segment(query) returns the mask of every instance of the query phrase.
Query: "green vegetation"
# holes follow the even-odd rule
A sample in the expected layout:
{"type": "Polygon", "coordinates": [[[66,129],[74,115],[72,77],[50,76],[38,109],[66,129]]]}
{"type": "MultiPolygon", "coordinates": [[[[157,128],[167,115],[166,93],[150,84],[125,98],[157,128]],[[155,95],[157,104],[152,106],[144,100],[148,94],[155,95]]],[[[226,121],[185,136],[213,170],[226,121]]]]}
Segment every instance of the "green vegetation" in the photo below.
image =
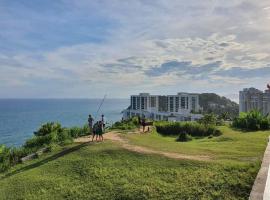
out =
{"type": "Polygon", "coordinates": [[[133,118],[126,120],[122,120],[124,121],[114,123],[110,128],[112,130],[116,129],[121,130],[131,130],[139,127],[139,122],[137,117],[133,117],[133,118]]]}
{"type": "Polygon", "coordinates": [[[239,110],[239,105],[236,103],[225,97],[222,97],[214,93],[203,93],[199,95],[199,100],[200,106],[203,108],[203,112],[206,113],[213,113],[219,116],[221,116],[225,117],[225,120],[233,119],[233,118],[238,116],[239,110]]]}
{"type": "Polygon", "coordinates": [[[142,146],[156,150],[182,154],[189,155],[198,155],[207,156],[211,157],[214,161],[222,164],[229,163],[233,163],[237,164],[242,163],[247,163],[251,164],[262,159],[263,154],[268,140],[268,136],[270,135],[270,131],[245,132],[234,130],[227,126],[222,126],[217,128],[224,134],[220,135],[222,136],[209,138],[207,137],[195,139],[191,141],[182,143],[176,142],[178,135],[163,136],[154,131],[150,134],[139,135],[137,134],[129,134],[121,136],[129,140],[130,140],[131,144],[142,146]]]}
{"type": "Polygon", "coordinates": [[[63,151],[59,150],[48,155],[44,155],[38,159],[31,161],[26,164],[18,165],[0,178],[0,199],[10,199],[14,200],[19,199],[106,199],[123,199],[127,200],[148,199],[247,199],[259,166],[259,162],[253,162],[253,164],[244,164],[235,165],[226,163],[222,164],[210,162],[203,162],[183,160],[176,160],[158,156],[141,154],[127,151],[114,144],[108,142],[87,145],[83,144],[75,146],[73,145],[63,151]]]}
{"type": "Polygon", "coordinates": [[[188,134],[185,132],[181,132],[176,140],[176,141],[181,142],[185,142],[193,140],[192,139],[192,137],[188,134]]]}
{"type": "Polygon", "coordinates": [[[258,111],[254,110],[247,113],[240,113],[239,117],[236,117],[233,121],[232,125],[233,127],[245,130],[251,130],[255,131],[260,130],[266,130],[270,129],[270,120],[268,116],[264,116],[258,111]]]}
{"type": "Polygon", "coordinates": [[[53,122],[51,122],[43,125],[35,132],[33,137],[27,140],[23,146],[18,148],[12,147],[7,147],[3,145],[0,146],[0,173],[19,163],[22,157],[35,152],[44,147],[48,147],[49,150],[53,148],[53,146],[58,145],[64,145],[72,143],[74,138],[89,134],[89,129],[87,125],[81,128],[79,127],[65,128],[61,127],[61,124],[53,122]]]}
{"type": "MultiPolygon", "coordinates": [[[[202,137],[186,142],[176,142],[181,136],[177,134],[166,134],[169,136],[163,136],[154,131],[149,134],[122,134],[121,137],[128,139],[130,143],[155,150],[195,156],[199,155],[210,157],[205,161],[171,159],[159,155],[143,154],[127,151],[117,144],[106,141],[102,143],[67,144],[60,146],[59,140],[53,139],[53,144],[57,144],[53,151],[42,155],[34,160],[13,166],[7,171],[0,173],[0,199],[88,199],[125,199],[129,200],[142,199],[247,199],[258,171],[270,131],[245,132],[237,131],[225,126],[216,128],[224,134],[218,137],[202,137]]],[[[84,133],[83,129],[76,128],[66,129],[54,124],[52,129],[41,127],[35,137],[46,137],[52,133],[60,133],[67,132],[71,137],[79,136],[84,133]]],[[[212,126],[196,123],[190,123],[191,131],[196,126],[206,128],[212,126]]],[[[170,122],[157,122],[160,127],[170,125],[170,122]]],[[[0,145],[0,154],[6,151],[6,147],[0,145]]],[[[185,132],[184,140],[188,139],[189,135],[185,132]]]]}
{"type": "Polygon", "coordinates": [[[165,136],[174,135],[178,136],[183,133],[187,134],[194,137],[203,137],[211,135],[216,136],[218,136],[222,134],[220,130],[216,129],[215,126],[197,123],[198,122],[168,122],[162,121],[164,122],[155,122],[155,125],[157,132],[165,136]]]}

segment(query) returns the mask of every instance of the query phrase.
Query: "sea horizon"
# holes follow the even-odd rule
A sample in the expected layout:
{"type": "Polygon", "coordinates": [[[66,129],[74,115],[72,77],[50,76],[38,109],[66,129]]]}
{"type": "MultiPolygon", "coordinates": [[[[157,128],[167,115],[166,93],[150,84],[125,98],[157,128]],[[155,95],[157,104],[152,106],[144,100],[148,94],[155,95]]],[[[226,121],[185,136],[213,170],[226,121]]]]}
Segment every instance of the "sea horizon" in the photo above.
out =
{"type": "Polygon", "coordinates": [[[128,99],[113,99],[109,98],[105,100],[98,114],[97,112],[98,108],[102,101],[102,98],[99,99],[73,98],[66,99],[62,98],[53,99],[49,98],[28,98],[22,99],[15,98],[11,99],[0,99],[0,143],[9,146],[21,146],[25,141],[33,136],[33,132],[37,130],[44,123],[53,121],[61,123],[64,127],[81,126],[87,124],[87,119],[89,114],[92,114],[97,120],[103,113],[108,124],[111,124],[116,121],[121,120],[122,115],[121,111],[128,107],[129,101],[128,99]]]}

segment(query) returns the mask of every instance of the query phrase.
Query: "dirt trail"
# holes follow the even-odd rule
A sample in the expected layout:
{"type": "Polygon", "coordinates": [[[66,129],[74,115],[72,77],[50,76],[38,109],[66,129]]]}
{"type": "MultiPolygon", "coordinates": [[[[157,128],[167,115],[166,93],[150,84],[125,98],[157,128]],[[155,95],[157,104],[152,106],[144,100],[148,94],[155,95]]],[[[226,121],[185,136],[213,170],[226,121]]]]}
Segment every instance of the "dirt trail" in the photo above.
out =
{"type": "MultiPolygon", "coordinates": [[[[203,161],[208,161],[212,159],[208,156],[196,155],[190,155],[175,153],[161,151],[155,150],[149,148],[136,145],[129,144],[128,140],[125,139],[121,137],[121,134],[114,131],[112,131],[105,134],[104,135],[104,140],[110,140],[118,143],[124,148],[130,151],[147,154],[156,154],[171,158],[176,159],[185,159],[203,161]]],[[[75,142],[79,143],[90,142],[91,140],[92,139],[88,136],[89,137],[82,137],[75,139],[75,142]]]]}

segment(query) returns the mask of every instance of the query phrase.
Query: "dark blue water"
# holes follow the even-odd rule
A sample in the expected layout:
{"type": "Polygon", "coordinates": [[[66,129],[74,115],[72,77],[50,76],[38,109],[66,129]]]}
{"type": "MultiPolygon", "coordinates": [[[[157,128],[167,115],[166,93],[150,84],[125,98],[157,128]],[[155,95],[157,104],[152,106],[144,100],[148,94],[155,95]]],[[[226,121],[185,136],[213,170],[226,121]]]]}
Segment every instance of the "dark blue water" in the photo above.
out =
{"type": "MultiPolygon", "coordinates": [[[[52,121],[60,122],[64,127],[81,126],[87,123],[88,114],[96,115],[97,110],[101,102],[101,99],[0,99],[0,144],[4,144],[10,146],[18,146],[23,144],[25,140],[31,137],[34,131],[44,123],[52,121]]],[[[120,120],[122,116],[121,111],[129,106],[129,100],[125,99],[106,99],[103,104],[97,117],[95,118],[100,118],[101,114],[103,113],[107,122],[111,123],[120,120]]]]}

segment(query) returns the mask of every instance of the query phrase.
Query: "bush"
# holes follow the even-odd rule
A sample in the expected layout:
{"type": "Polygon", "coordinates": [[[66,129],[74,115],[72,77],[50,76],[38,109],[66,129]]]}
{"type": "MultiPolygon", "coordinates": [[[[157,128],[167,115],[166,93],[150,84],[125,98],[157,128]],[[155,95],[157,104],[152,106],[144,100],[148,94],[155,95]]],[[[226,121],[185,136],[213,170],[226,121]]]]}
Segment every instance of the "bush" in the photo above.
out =
{"type": "Polygon", "coordinates": [[[263,119],[262,120],[260,124],[260,128],[263,130],[267,130],[270,129],[270,123],[269,119],[265,118],[263,119]]]}
{"type": "Polygon", "coordinates": [[[194,137],[202,137],[212,135],[214,135],[217,129],[213,126],[206,126],[202,124],[195,122],[156,122],[155,124],[157,132],[163,135],[169,136],[170,135],[177,135],[177,136],[183,132],[185,132],[190,135],[194,137]]]}
{"type": "Polygon", "coordinates": [[[57,132],[58,133],[63,131],[63,128],[62,128],[60,123],[54,122],[49,122],[47,123],[42,125],[38,130],[39,131],[37,131],[33,133],[37,136],[44,136],[53,132],[57,132]]]}
{"type": "Polygon", "coordinates": [[[218,124],[217,123],[217,116],[215,114],[211,113],[209,114],[205,114],[198,122],[206,126],[212,125],[211,126],[218,124]]]}
{"type": "Polygon", "coordinates": [[[129,130],[131,130],[137,128],[139,126],[139,122],[137,117],[133,117],[133,118],[119,122],[115,122],[111,127],[111,129],[129,130]]]}
{"type": "Polygon", "coordinates": [[[179,142],[185,142],[193,140],[192,139],[192,137],[188,134],[185,132],[181,132],[183,133],[180,133],[177,139],[175,140],[179,142]]]}
{"type": "Polygon", "coordinates": [[[28,150],[23,148],[7,147],[3,145],[1,145],[0,148],[0,172],[2,172],[8,169],[12,166],[20,162],[21,157],[22,157],[26,156],[29,152],[28,150]]]}
{"type": "Polygon", "coordinates": [[[61,132],[57,134],[57,143],[62,144],[60,145],[64,145],[69,144],[73,142],[73,138],[72,138],[68,129],[66,129],[61,132]]]}
{"type": "Polygon", "coordinates": [[[235,118],[233,121],[232,125],[233,127],[245,130],[257,131],[258,130],[268,130],[270,127],[270,121],[268,117],[262,115],[259,111],[255,110],[254,110],[247,113],[240,113],[239,117],[235,118]]]}
{"type": "Polygon", "coordinates": [[[73,127],[69,129],[67,129],[69,133],[69,135],[73,138],[77,138],[82,136],[89,135],[90,133],[90,131],[88,125],[84,125],[81,129],[81,127],[73,127]]]}
{"type": "Polygon", "coordinates": [[[0,145],[0,173],[8,169],[12,166],[20,162],[21,158],[35,152],[44,147],[48,147],[50,151],[59,145],[64,145],[69,144],[73,142],[73,138],[75,138],[89,134],[89,129],[88,125],[83,126],[82,128],[78,127],[66,128],[61,127],[61,124],[52,122],[43,125],[35,132],[33,137],[27,140],[23,146],[18,148],[13,148],[7,147],[3,145],[0,145]]]}

